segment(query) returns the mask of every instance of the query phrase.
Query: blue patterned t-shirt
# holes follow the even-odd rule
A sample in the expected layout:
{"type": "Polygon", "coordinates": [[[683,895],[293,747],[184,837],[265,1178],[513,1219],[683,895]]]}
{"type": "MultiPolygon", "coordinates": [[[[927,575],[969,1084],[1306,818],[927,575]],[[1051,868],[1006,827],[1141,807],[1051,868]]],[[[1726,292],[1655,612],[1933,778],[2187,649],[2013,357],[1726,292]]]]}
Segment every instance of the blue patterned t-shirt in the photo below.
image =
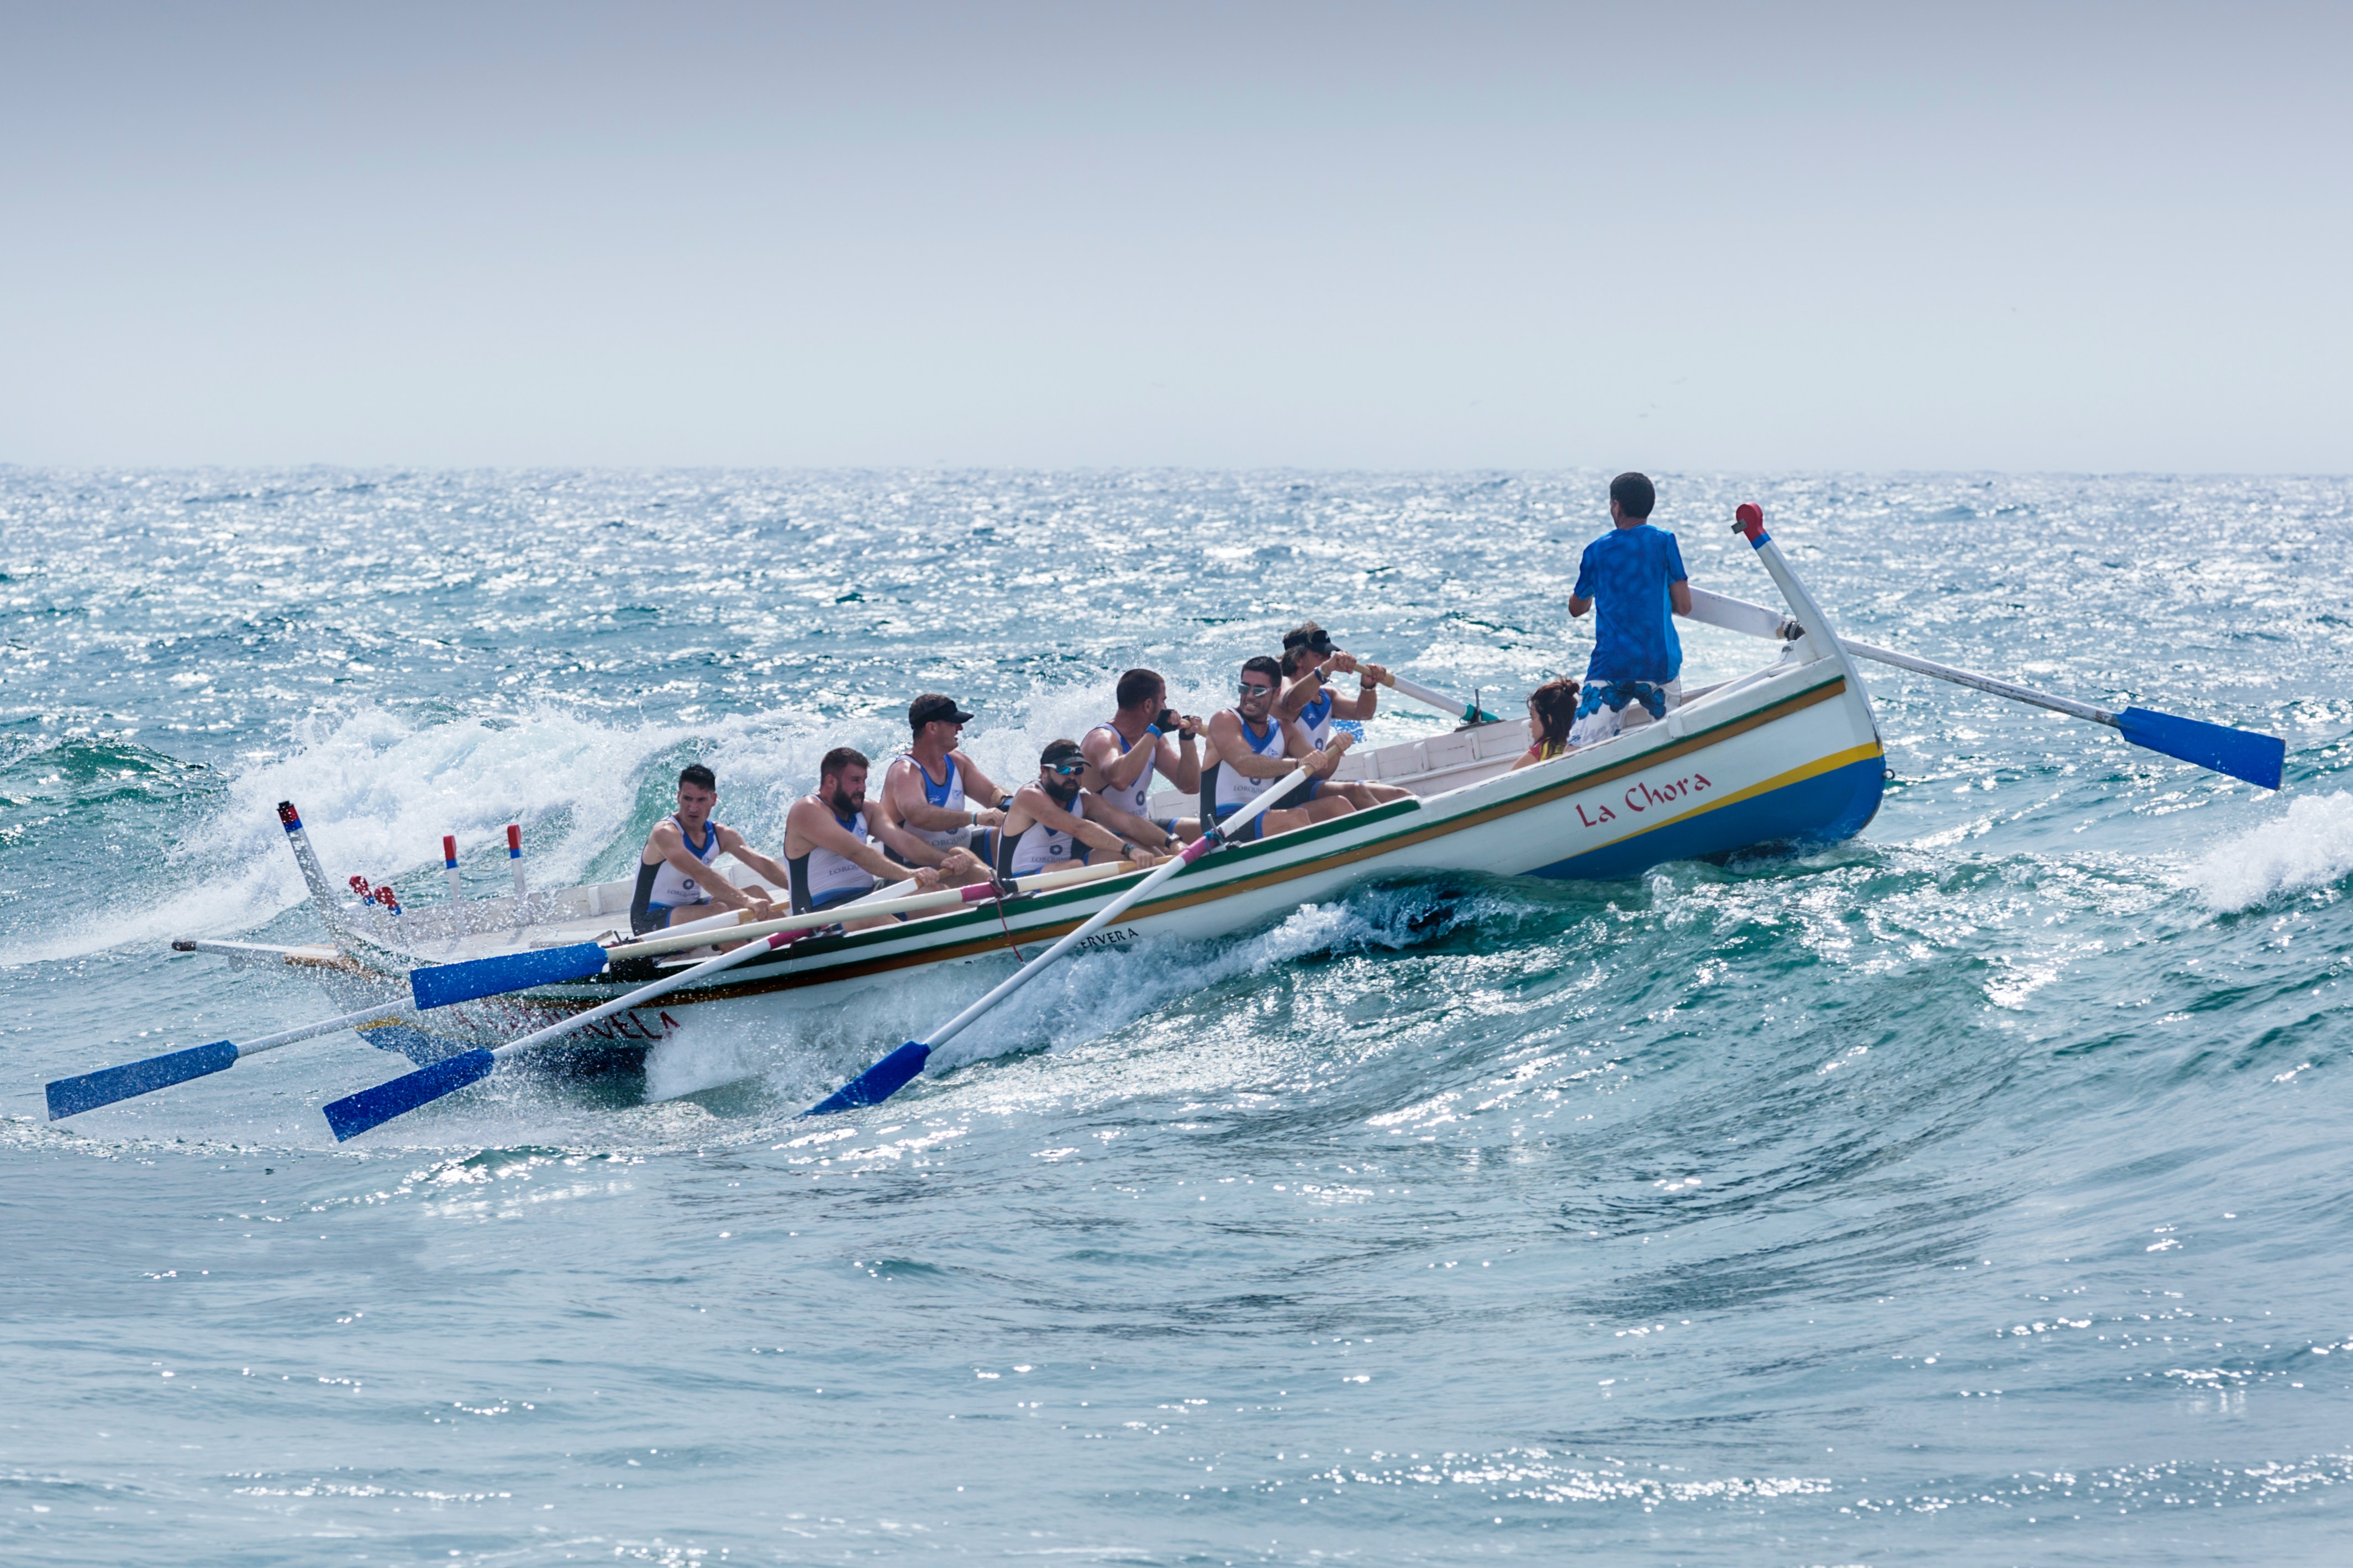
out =
{"type": "Polygon", "coordinates": [[[1595,602],[1596,609],[1595,644],[1587,672],[1588,680],[1666,682],[1679,676],[1682,651],[1673,626],[1669,584],[1687,579],[1674,534],[1646,523],[1633,528],[1617,528],[1585,549],[1572,596],[1595,602]]]}

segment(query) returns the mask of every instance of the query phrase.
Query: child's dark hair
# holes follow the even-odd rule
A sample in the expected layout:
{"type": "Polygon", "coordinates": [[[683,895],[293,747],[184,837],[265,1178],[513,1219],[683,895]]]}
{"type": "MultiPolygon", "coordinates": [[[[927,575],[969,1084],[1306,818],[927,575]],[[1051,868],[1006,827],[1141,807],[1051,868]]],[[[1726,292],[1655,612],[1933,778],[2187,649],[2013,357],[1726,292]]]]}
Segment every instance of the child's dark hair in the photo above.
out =
{"type": "Polygon", "coordinates": [[[1539,747],[1567,746],[1580,689],[1579,684],[1572,679],[1558,678],[1546,683],[1533,691],[1530,700],[1536,716],[1538,732],[1533,739],[1539,747]]]}

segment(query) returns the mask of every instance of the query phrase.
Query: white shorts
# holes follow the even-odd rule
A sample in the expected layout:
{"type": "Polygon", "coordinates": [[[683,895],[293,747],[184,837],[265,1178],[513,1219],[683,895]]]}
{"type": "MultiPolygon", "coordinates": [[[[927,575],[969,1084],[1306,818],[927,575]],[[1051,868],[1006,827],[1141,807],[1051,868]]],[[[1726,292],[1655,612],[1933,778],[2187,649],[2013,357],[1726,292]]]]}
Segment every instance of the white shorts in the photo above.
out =
{"type": "MultiPolygon", "coordinates": [[[[1568,741],[1572,746],[1581,747],[1611,738],[1624,731],[1641,728],[1655,721],[1646,708],[1637,700],[1620,710],[1602,705],[1589,715],[1575,720],[1568,741]]],[[[1680,705],[1682,697],[1681,682],[1678,678],[1661,686],[1666,710],[1672,711],[1680,705]]]]}

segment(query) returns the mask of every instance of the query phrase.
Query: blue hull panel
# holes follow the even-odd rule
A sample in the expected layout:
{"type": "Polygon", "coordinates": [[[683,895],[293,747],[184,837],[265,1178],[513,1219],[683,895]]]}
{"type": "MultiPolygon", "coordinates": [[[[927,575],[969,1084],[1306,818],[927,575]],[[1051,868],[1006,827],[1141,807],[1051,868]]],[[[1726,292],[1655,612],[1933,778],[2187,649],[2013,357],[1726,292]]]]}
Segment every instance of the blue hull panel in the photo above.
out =
{"type": "Polygon", "coordinates": [[[1832,842],[1853,837],[1866,826],[1879,807],[1884,783],[1884,761],[1875,755],[1725,807],[1704,813],[1540,868],[1530,874],[1561,879],[1622,879],[1665,862],[1725,853],[1767,842],[1792,840],[1832,842]]]}

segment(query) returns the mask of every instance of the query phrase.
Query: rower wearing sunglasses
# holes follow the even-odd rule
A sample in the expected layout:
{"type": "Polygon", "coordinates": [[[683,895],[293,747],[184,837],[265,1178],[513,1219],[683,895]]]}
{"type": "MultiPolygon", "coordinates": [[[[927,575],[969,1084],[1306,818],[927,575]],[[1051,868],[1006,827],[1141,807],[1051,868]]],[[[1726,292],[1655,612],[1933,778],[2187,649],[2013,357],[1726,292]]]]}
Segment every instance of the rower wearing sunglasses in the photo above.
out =
{"type": "Polygon", "coordinates": [[[1164,857],[1143,845],[1160,843],[1168,837],[1161,828],[1115,806],[1080,784],[1087,764],[1077,741],[1058,738],[1043,749],[1038,779],[1017,789],[1006,809],[996,864],[1000,877],[1018,878],[1082,864],[1098,852],[1110,860],[1124,858],[1148,868],[1164,857]]]}
{"type": "MultiPolygon", "coordinates": [[[[1218,760],[1204,767],[1200,782],[1204,826],[1211,820],[1222,821],[1304,762],[1319,775],[1327,777],[1352,738],[1342,733],[1327,750],[1315,748],[1297,722],[1287,722],[1273,711],[1282,678],[1280,663],[1271,658],[1258,656],[1241,666],[1237,706],[1212,714],[1208,727],[1218,760]]],[[[1348,813],[1355,805],[1342,795],[1326,791],[1299,805],[1271,808],[1240,836],[1244,840],[1278,834],[1348,813]]]]}

